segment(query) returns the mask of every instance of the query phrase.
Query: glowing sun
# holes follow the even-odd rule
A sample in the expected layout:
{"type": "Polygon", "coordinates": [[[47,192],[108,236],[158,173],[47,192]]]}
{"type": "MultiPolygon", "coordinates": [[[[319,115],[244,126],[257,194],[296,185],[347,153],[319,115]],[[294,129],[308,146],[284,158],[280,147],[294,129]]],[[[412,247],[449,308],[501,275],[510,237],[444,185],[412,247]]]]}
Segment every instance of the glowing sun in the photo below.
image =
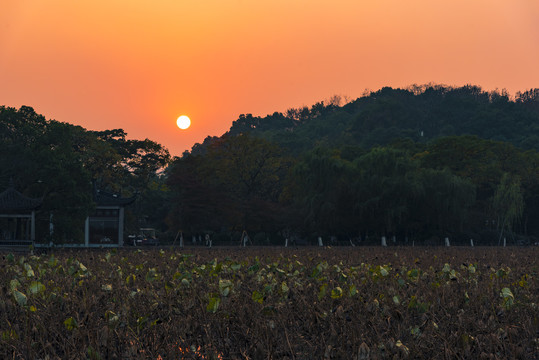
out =
{"type": "Polygon", "coordinates": [[[176,122],[178,127],[183,130],[189,128],[191,124],[191,121],[189,117],[185,115],[180,115],[182,116],[178,117],[177,122],[176,122]]]}

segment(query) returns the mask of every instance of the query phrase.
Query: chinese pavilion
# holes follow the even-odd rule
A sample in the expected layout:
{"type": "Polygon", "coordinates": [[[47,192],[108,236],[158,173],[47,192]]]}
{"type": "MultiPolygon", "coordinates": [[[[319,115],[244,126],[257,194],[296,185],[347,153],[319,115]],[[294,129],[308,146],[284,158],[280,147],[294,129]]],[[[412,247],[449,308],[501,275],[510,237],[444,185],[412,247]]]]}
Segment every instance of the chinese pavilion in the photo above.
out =
{"type": "Polygon", "coordinates": [[[96,206],[94,213],[86,218],[85,229],[85,246],[89,247],[96,246],[123,246],[124,228],[124,207],[134,202],[136,198],[135,196],[127,198],[121,197],[120,195],[98,189],[94,189],[94,199],[96,206]]]}
{"type": "Polygon", "coordinates": [[[35,240],[35,213],[42,203],[42,199],[26,197],[14,188],[12,179],[9,186],[4,192],[0,193],[0,245],[6,246],[29,245],[33,244],[35,240]]]}

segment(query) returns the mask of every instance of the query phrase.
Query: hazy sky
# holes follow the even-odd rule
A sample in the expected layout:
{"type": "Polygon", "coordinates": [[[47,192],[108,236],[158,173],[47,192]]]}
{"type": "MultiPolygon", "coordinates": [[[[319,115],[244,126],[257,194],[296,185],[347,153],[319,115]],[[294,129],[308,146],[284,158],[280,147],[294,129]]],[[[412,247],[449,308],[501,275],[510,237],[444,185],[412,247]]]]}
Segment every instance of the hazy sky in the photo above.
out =
{"type": "Polygon", "coordinates": [[[0,105],[19,107],[27,104],[46,117],[96,130],[123,128],[131,138],[149,138],[163,144],[176,156],[208,135],[222,135],[242,112],[262,115],[314,103],[339,93],[355,99],[366,89],[376,90],[384,86],[400,87],[431,82],[452,85],[475,84],[488,90],[505,88],[511,93],[539,87],[539,0],[160,0],[2,0],[0,12],[0,105]],[[180,114],[191,116],[191,129],[180,131],[174,123],[180,114]]]}

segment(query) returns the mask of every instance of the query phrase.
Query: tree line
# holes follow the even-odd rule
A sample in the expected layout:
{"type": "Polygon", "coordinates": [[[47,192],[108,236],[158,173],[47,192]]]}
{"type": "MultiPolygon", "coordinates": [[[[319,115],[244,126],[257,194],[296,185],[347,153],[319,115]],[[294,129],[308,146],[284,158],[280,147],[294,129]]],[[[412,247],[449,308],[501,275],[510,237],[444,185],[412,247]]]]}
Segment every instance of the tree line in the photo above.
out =
{"type": "Polygon", "coordinates": [[[485,92],[474,86],[456,88],[437,85],[425,85],[399,89],[384,88],[345,103],[338,96],[314,105],[260,117],[241,115],[223,136],[209,137],[180,156],[172,158],[165,147],[151,140],[130,140],[122,129],[89,131],[81,127],[46,119],[25,105],[19,109],[0,106],[0,184],[5,189],[11,177],[26,196],[44,198],[40,213],[43,224],[54,214],[55,229],[54,242],[81,241],[85,216],[93,211],[92,186],[129,196],[137,194],[137,202],[126,209],[126,233],[132,233],[142,226],[154,227],[172,239],[180,230],[185,236],[211,234],[215,243],[237,243],[245,231],[255,244],[282,244],[285,238],[295,238],[313,242],[318,238],[378,244],[382,235],[399,243],[441,243],[441,238],[450,237],[453,242],[467,242],[473,237],[476,244],[496,244],[506,237],[510,243],[534,243],[539,235],[539,183],[537,146],[539,138],[539,89],[518,93],[513,100],[505,91],[485,92]]]}
{"type": "MultiPolygon", "coordinates": [[[[386,145],[396,139],[406,138],[425,143],[440,137],[460,135],[476,135],[482,138],[508,142],[520,148],[539,150],[539,88],[517,93],[513,98],[504,90],[487,92],[476,86],[453,87],[432,84],[411,86],[405,89],[395,89],[388,87],[372,92],[367,92],[361,97],[352,101],[336,96],[308,107],[292,108],[283,113],[277,112],[263,117],[250,114],[242,114],[232,124],[229,133],[235,135],[248,132],[276,143],[297,155],[310,150],[313,146],[338,147],[345,145],[360,146],[366,148],[386,145]]],[[[202,151],[206,142],[211,142],[212,138],[207,138],[204,143],[195,145],[192,152],[202,151]]]]}
{"type": "Polygon", "coordinates": [[[502,236],[513,242],[534,240],[539,231],[537,198],[539,187],[539,154],[534,150],[522,150],[508,143],[469,136],[443,137],[426,144],[403,139],[382,147],[365,148],[347,146],[336,148],[317,147],[295,158],[276,144],[247,134],[223,136],[209,146],[204,154],[187,154],[175,160],[169,171],[168,182],[173,198],[170,218],[175,227],[190,233],[199,231],[229,234],[230,241],[245,229],[259,236],[258,243],[278,242],[289,233],[314,241],[318,237],[378,243],[382,235],[399,243],[441,243],[441,239],[449,237],[460,243],[474,239],[476,244],[494,244],[502,236]]]}
{"type": "Polygon", "coordinates": [[[53,120],[47,120],[28,106],[23,106],[19,109],[0,105],[0,191],[5,190],[12,179],[17,190],[30,197],[44,199],[38,215],[38,236],[42,241],[67,242],[75,241],[80,242],[84,237],[84,220],[94,210],[93,187],[118,193],[127,197],[137,194],[137,202],[127,209],[127,231],[135,231],[142,222],[149,221],[157,224],[164,223],[161,219],[167,216],[162,204],[164,181],[161,175],[171,159],[168,150],[161,145],[148,139],[142,140],[128,140],[126,132],[120,129],[100,131],[89,131],[81,127],[53,120]],[[49,239],[49,221],[52,214],[54,225],[54,239],[49,239]],[[145,206],[148,201],[155,205],[150,209],[145,206]]]}
{"type": "Polygon", "coordinates": [[[271,114],[264,117],[241,114],[224,136],[207,138],[173,163],[168,181],[175,198],[171,218],[179,228],[221,232],[226,229],[237,235],[244,227],[260,235],[260,241],[271,242],[271,234],[297,233],[312,240],[318,236],[361,239],[378,239],[383,236],[405,242],[417,240],[437,243],[442,237],[451,236],[462,242],[475,238],[476,243],[497,243],[503,236],[515,241],[534,242],[537,231],[536,151],[539,147],[539,88],[521,92],[512,97],[504,90],[487,92],[476,86],[453,87],[428,84],[400,89],[384,88],[343,104],[343,99],[337,96],[313,105],[271,114]],[[273,174],[272,197],[240,191],[244,186],[236,183],[240,172],[259,174],[263,165],[268,167],[263,171],[273,174]],[[192,215],[201,212],[211,218],[221,212],[216,228],[202,216],[192,215]],[[249,154],[248,160],[239,165],[238,153],[249,154]],[[245,150],[230,152],[229,147],[245,146],[245,150]],[[263,154],[263,147],[272,147],[274,152],[263,154]]]}

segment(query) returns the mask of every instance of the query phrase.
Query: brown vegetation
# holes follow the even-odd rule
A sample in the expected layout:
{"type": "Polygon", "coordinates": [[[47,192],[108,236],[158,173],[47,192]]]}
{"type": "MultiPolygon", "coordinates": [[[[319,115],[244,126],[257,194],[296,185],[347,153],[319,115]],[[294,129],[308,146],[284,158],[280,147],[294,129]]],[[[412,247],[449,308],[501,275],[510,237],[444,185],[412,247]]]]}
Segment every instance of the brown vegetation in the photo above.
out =
{"type": "Polygon", "coordinates": [[[104,359],[145,358],[180,359],[184,358],[213,359],[373,359],[418,358],[531,359],[538,354],[539,309],[537,248],[357,248],[239,248],[135,251],[131,250],[58,252],[37,256],[3,254],[0,258],[0,357],[18,359],[73,358],[104,359]]]}

